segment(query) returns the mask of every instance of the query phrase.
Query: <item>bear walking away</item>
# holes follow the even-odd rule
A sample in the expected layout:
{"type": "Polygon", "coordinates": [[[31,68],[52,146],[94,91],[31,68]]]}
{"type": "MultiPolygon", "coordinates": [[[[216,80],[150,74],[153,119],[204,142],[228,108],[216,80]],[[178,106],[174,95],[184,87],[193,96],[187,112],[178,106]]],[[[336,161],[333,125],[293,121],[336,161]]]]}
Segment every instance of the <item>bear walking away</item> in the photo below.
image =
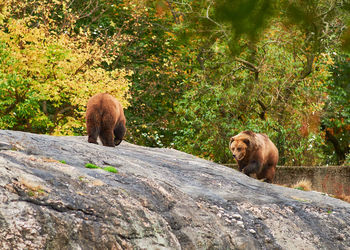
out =
{"type": "Polygon", "coordinates": [[[97,143],[97,137],[99,137],[103,145],[112,147],[116,146],[120,144],[125,134],[126,130],[125,126],[126,122],[122,106],[114,97],[106,93],[100,93],[95,95],[90,98],[87,104],[86,119],[87,130],[88,136],[88,143],[97,143]]]}
{"type": "Polygon", "coordinates": [[[262,179],[267,182],[272,183],[275,173],[275,171],[279,156],[278,154],[278,150],[271,140],[265,134],[255,133],[251,131],[244,131],[235,136],[230,138],[229,148],[237,162],[239,166],[239,170],[249,176],[256,174],[257,179],[261,180],[262,179]]]}

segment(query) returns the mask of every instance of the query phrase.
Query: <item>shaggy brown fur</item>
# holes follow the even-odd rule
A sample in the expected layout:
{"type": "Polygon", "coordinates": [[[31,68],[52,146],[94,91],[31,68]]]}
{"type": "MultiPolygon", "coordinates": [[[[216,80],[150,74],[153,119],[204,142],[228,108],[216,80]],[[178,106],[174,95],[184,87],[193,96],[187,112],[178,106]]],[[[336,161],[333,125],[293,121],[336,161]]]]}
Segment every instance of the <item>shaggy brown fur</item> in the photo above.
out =
{"type": "Polygon", "coordinates": [[[276,166],[278,161],[278,150],[271,140],[264,134],[255,133],[251,131],[244,131],[230,139],[229,147],[231,151],[239,166],[239,170],[249,176],[254,176],[255,173],[257,179],[263,179],[267,182],[272,183],[275,173],[276,166]]]}
{"type": "Polygon", "coordinates": [[[101,141],[104,146],[108,146],[112,147],[116,146],[120,144],[125,134],[126,130],[125,124],[126,122],[122,106],[114,97],[106,93],[101,93],[93,96],[89,99],[87,106],[86,117],[86,121],[88,137],[88,142],[97,144],[97,137],[99,136],[101,141]]]}

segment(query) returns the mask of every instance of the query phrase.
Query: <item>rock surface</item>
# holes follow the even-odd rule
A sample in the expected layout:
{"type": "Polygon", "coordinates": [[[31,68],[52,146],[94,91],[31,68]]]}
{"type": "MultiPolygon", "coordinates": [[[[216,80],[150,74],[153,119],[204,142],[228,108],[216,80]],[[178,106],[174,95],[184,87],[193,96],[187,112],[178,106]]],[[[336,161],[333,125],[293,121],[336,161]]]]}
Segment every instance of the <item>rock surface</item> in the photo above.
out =
{"type": "Polygon", "coordinates": [[[306,192],[260,182],[229,168],[171,149],[161,149],[141,147],[124,142],[115,149],[87,143],[86,137],[58,137],[0,130],[0,249],[309,249],[350,249],[350,204],[315,192],[306,192]],[[99,169],[89,169],[84,167],[86,163],[92,163],[101,167],[113,166],[120,172],[112,173],[99,169]]]}

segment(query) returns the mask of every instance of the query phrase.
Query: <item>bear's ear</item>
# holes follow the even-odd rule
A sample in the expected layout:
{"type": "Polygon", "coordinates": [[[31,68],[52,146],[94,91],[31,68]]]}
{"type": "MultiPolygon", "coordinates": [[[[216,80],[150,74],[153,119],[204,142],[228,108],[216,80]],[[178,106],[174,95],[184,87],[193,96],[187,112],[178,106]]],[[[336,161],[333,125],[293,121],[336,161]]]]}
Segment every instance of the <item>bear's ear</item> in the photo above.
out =
{"type": "Polygon", "coordinates": [[[250,144],[250,143],[249,139],[244,139],[243,141],[248,147],[250,144]]]}
{"type": "Polygon", "coordinates": [[[234,140],[234,137],[231,137],[230,140],[230,146],[234,140]]]}

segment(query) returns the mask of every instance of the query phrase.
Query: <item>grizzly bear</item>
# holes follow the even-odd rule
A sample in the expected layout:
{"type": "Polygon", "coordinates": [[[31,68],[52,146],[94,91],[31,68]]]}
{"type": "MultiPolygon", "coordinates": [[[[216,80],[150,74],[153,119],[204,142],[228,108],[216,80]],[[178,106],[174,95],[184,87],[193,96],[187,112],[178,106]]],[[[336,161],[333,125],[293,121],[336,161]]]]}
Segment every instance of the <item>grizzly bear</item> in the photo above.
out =
{"type": "Polygon", "coordinates": [[[276,166],[279,158],[278,150],[271,140],[265,134],[255,133],[251,131],[243,131],[237,135],[230,138],[229,148],[232,153],[234,158],[238,162],[239,170],[249,176],[254,176],[255,173],[257,179],[261,180],[262,179],[268,183],[272,183],[275,173],[276,166]]]}
{"type": "Polygon", "coordinates": [[[95,95],[90,98],[87,104],[86,117],[86,122],[88,137],[88,142],[97,144],[97,137],[99,137],[101,141],[104,146],[114,147],[120,144],[125,134],[126,130],[125,126],[126,122],[122,106],[114,97],[106,93],[100,93],[95,95]]]}

